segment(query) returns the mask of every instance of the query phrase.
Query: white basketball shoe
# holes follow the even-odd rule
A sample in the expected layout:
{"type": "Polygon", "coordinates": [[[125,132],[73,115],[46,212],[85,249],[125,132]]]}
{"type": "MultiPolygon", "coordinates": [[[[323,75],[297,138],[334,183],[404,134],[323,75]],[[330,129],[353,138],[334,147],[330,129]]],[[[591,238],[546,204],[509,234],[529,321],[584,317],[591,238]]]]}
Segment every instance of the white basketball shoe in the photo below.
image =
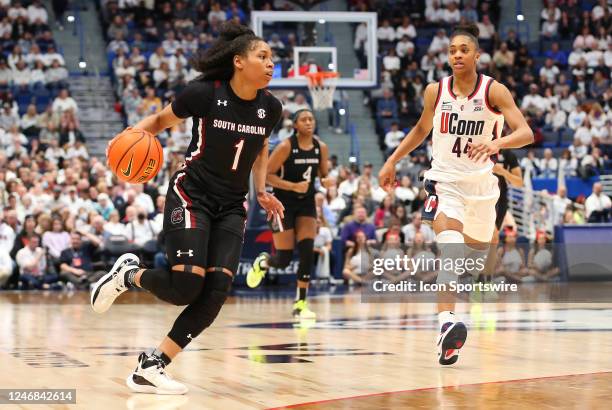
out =
{"type": "Polygon", "coordinates": [[[125,292],[128,288],[124,282],[124,276],[125,272],[135,268],[137,270],[140,262],[139,257],[131,253],[126,253],[119,257],[110,271],[96,282],[91,289],[91,306],[96,313],[103,313],[107,311],[119,295],[125,292]]]}
{"type": "Polygon", "coordinates": [[[147,393],[165,395],[179,395],[187,393],[188,389],[185,385],[173,379],[165,370],[165,365],[161,358],[154,355],[148,355],[143,352],[138,359],[139,363],[135,370],[126,380],[126,384],[132,391],[140,393],[147,393]]]}

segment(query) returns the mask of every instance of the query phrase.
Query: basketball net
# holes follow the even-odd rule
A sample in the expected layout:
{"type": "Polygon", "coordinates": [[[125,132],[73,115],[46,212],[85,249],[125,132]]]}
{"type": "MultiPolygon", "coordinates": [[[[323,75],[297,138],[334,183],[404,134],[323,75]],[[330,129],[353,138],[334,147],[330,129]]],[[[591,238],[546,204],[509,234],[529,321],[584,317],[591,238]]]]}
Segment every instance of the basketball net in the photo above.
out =
{"type": "Polygon", "coordinates": [[[308,80],[308,88],[312,98],[314,110],[324,110],[333,107],[333,97],[338,81],[338,72],[315,72],[305,74],[308,80]]]}

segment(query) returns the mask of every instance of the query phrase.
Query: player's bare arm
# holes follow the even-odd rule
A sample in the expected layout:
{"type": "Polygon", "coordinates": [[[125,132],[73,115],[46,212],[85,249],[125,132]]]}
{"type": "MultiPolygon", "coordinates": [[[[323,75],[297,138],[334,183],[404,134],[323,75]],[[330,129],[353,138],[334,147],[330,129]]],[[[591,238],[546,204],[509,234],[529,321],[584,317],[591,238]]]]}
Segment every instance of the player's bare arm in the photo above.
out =
{"type": "Polygon", "coordinates": [[[258,202],[267,213],[268,220],[277,215],[282,219],[284,216],[284,207],[279,200],[265,190],[268,160],[268,142],[269,138],[266,138],[262,147],[252,167],[253,178],[258,202]]]}
{"type": "Polygon", "coordinates": [[[135,125],[134,128],[144,130],[149,132],[153,135],[156,135],[165,129],[170,128],[184,121],[184,119],[177,117],[173,112],[171,104],[168,104],[163,110],[158,113],[148,116],[135,125]]]}
{"type": "Polygon", "coordinates": [[[297,183],[282,179],[277,173],[283,164],[289,157],[291,149],[290,139],[286,139],[277,146],[272,153],[268,161],[266,181],[268,185],[272,186],[274,188],[303,193],[307,191],[308,187],[308,181],[304,181],[297,183]]]}
{"type": "Polygon", "coordinates": [[[427,86],[424,93],[424,108],[418,122],[402,141],[395,151],[387,160],[379,172],[379,185],[388,191],[394,188],[395,180],[395,166],[400,160],[422,144],[431,131],[433,127],[434,106],[439,87],[438,83],[432,83],[427,86]]]}
{"type": "Polygon", "coordinates": [[[327,144],[320,140],[318,140],[320,146],[321,152],[321,159],[319,167],[319,176],[321,180],[323,187],[327,188],[335,184],[335,179],[328,177],[329,167],[328,161],[329,155],[329,150],[327,144]]]}

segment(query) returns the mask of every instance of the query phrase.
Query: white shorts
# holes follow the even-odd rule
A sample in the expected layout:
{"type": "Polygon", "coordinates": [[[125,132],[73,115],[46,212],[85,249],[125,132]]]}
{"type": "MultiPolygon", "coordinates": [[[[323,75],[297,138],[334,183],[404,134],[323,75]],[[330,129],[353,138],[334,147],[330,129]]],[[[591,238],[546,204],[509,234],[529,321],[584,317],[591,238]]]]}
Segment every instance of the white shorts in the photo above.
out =
{"type": "Polygon", "coordinates": [[[435,189],[438,201],[434,221],[438,214],[443,213],[448,217],[460,221],[463,225],[463,233],[471,238],[481,242],[490,242],[495,229],[496,211],[495,206],[499,196],[498,178],[491,174],[480,175],[477,179],[449,182],[436,182],[435,189]]]}

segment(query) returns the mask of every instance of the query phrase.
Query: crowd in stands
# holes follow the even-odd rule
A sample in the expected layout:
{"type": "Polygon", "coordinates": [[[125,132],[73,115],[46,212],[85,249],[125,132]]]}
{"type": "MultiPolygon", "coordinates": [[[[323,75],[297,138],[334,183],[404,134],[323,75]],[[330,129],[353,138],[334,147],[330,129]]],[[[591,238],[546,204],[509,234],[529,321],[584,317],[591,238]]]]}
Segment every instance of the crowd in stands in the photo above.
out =
{"type": "MultiPolygon", "coordinates": [[[[79,126],[77,104],[63,87],[35,86],[27,92],[55,92],[42,111],[36,101],[18,99],[25,89],[8,82],[1,91],[0,136],[0,285],[13,288],[86,288],[104,271],[116,256],[128,250],[139,252],[145,261],[157,267],[165,264],[161,231],[165,194],[171,174],[180,166],[191,137],[191,126],[186,122],[163,135],[165,165],[154,181],[144,186],[119,183],[99,158],[89,158],[79,126]]],[[[232,19],[243,22],[248,19],[248,10],[235,2],[224,5],[201,2],[194,8],[189,1],[164,2],[100,1],[100,11],[108,40],[108,49],[118,94],[129,125],[162,108],[196,73],[188,66],[189,57],[212,42],[220,21],[232,19]]],[[[429,166],[430,153],[424,148],[400,163],[398,171],[399,184],[391,196],[379,188],[372,164],[344,166],[332,155],[330,169],[336,185],[316,193],[318,230],[315,245],[318,257],[317,276],[329,276],[330,258],[344,258],[344,278],[358,284],[369,271],[362,262],[376,255],[436,255],[433,230],[421,221],[420,212],[426,197],[418,178],[429,166]],[[331,255],[331,240],[339,238],[345,247],[341,255],[331,255]]],[[[390,122],[387,149],[391,149],[405,131],[406,103],[410,113],[419,112],[418,106],[424,85],[445,70],[438,60],[448,34],[437,31],[440,20],[460,18],[480,21],[485,27],[482,47],[496,47],[498,38],[484,15],[496,22],[496,11],[484,2],[459,9],[446,0],[440,5],[430,1],[422,21],[413,16],[404,17],[385,2],[381,8],[382,32],[390,33],[389,26],[402,35],[399,41],[387,35],[389,57],[400,56],[400,65],[388,60],[381,97],[396,104],[375,103],[390,122]],[[430,30],[438,39],[433,51],[427,46],[407,44],[422,30],[430,30]],[[404,58],[424,46],[422,59],[409,62],[404,58]],[[423,62],[431,69],[423,70],[423,62]]],[[[543,209],[541,213],[554,212],[556,223],[583,223],[610,218],[610,199],[602,193],[601,185],[594,185],[593,193],[584,202],[584,210],[567,197],[561,188],[553,197],[553,209],[543,209]]],[[[588,157],[595,168],[606,155],[602,137],[592,136],[591,143],[574,142],[556,164],[557,169],[572,166],[578,171],[588,157]]],[[[20,43],[22,58],[12,47],[4,65],[43,65],[45,71],[63,63],[63,59],[28,58],[36,48],[33,41],[28,48],[20,43]]],[[[525,253],[514,280],[548,280],[559,273],[537,268],[533,257],[525,253]]],[[[539,159],[531,152],[520,164],[534,174],[553,172],[555,159],[549,152],[539,159]]],[[[609,89],[606,98],[598,100],[600,113],[582,111],[582,122],[570,114],[578,135],[580,126],[609,115],[609,89]]],[[[284,118],[309,104],[303,94],[282,94],[284,118]]],[[[591,98],[591,82],[584,88],[569,86],[567,98],[591,98]]],[[[504,252],[513,250],[514,223],[510,218],[504,232],[504,252]]],[[[14,24],[14,1],[10,9],[0,1],[1,22],[14,24]]],[[[291,124],[283,120],[274,138],[283,139],[291,134],[291,124]]],[[[436,277],[434,272],[418,272],[419,278],[430,282],[436,277]]],[[[507,41],[509,50],[521,49],[520,40],[507,41]]],[[[505,75],[514,79],[513,67],[535,66],[529,63],[513,65],[505,75]]],[[[356,1],[354,9],[366,10],[374,5],[356,1]]],[[[499,266],[499,275],[508,275],[508,267],[499,266]]],[[[45,51],[54,55],[57,48],[48,44],[45,51]]],[[[397,281],[406,273],[399,272],[388,280],[397,281]]],[[[539,233],[536,242],[550,240],[539,233]]],[[[406,2],[396,2],[395,7],[404,8],[406,2]]],[[[524,99],[518,86],[512,90],[524,99]]],[[[555,86],[562,75],[555,73],[555,86]]],[[[565,104],[560,99],[558,106],[564,110],[565,104]]],[[[12,41],[25,40],[26,34],[12,41]]]]}

